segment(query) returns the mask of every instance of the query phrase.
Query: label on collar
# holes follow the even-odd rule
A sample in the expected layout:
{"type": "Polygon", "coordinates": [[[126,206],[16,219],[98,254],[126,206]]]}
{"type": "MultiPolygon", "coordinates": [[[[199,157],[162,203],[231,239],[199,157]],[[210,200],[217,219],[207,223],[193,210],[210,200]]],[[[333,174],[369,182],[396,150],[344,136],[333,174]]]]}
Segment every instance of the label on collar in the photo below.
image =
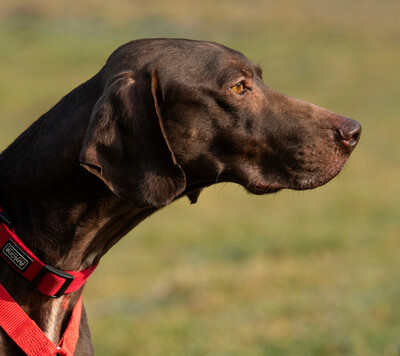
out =
{"type": "Polygon", "coordinates": [[[2,255],[9,261],[19,270],[23,272],[26,270],[33,261],[27,254],[23,251],[10,239],[6,243],[1,250],[2,255]]]}

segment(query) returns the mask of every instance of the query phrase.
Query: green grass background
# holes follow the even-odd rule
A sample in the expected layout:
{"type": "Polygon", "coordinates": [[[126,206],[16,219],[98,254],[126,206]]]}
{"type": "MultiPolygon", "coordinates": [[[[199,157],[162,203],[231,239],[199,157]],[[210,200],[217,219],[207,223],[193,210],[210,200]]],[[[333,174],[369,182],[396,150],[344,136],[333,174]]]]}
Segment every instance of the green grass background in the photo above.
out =
{"type": "Polygon", "coordinates": [[[395,0],[374,0],[188,1],[93,1],[14,0],[0,3],[0,148],[4,149],[25,128],[64,95],[99,70],[110,53],[119,45],[132,39],[147,37],[185,37],[218,41],[243,52],[263,67],[265,82],[277,90],[315,103],[360,121],[364,127],[361,142],[341,175],[326,186],[313,191],[301,192],[285,191],[273,196],[261,197],[251,196],[235,185],[218,185],[207,189],[193,207],[184,199],[159,212],[136,228],[108,253],[89,282],[84,293],[96,355],[190,356],[333,355],[400,355],[400,69],[400,2],[395,0]]]}

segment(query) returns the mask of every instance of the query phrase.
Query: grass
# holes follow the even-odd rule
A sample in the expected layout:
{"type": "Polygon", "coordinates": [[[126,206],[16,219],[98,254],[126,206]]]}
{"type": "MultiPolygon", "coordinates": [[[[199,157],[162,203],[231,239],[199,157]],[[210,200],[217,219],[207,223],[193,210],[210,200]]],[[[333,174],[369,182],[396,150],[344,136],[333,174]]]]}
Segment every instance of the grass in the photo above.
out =
{"type": "Polygon", "coordinates": [[[143,37],[170,36],[211,39],[240,50],[263,66],[266,84],[278,90],[327,107],[336,112],[358,119],[364,125],[362,139],[346,169],[331,183],[314,191],[281,193],[267,197],[251,196],[235,185],[217,185],[203,192],[197,205],[192,206],[184,199],[161,211],[141,224],[106,255],[85,289],[85,302],[97,355],[191,355],[233,356],[287,355],[400,355],[400,285],[398,279],[400,263],[400,143],[398,137],[400,130],[400,48],[399,3],[395,1],[282,1],[226,2],[196,1],[163,3],[159,1],[98,3],[83,1],[75,3],[40,1],[3,2],[1,6],[0,43],[2,73],[0,80],[0,147],[5,148],[24,128],[69,91],[95,73],[117,46],[131,39],[143,37]]]}

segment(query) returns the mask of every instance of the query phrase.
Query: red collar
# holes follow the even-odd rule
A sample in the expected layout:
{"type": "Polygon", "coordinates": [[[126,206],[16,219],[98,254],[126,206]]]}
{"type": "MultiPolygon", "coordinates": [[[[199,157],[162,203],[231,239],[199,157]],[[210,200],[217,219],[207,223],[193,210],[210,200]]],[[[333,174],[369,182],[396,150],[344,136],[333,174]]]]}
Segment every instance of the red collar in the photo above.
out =
{"type": "Polygon", "coordinates": [[[0,207],[0,256],[17,272],[31,282],[33,287],[38,291],[46,296],[58,298],[64,294],[70,293],[80,289],[97,266],[97,264],[81,271],[63,271],[47,265],[38,259],[25,245],[17,236],[11,223],[0,207]]]}
{"type": "MultiPolygon", "coordinates": [[[[71,271],[66,272],[47,265],[38,259],[17,236],[11,222],[0,208],[0,256],[17,272],[29,281],[37,291],[47,296],[57,298],[63,295],[80,289],[97,266],[95,265],[79,272],[71,271]]],[[[57,347],[51,342],[37,325],[22,309],[9,294],[0,283],[0,326],[21,349],[29,356],[52,356],[56,355],[73,356],[78,337],[82,306],[82,297],[80,297],[74,308],[68,325],[60,342],[57,347]]]]}

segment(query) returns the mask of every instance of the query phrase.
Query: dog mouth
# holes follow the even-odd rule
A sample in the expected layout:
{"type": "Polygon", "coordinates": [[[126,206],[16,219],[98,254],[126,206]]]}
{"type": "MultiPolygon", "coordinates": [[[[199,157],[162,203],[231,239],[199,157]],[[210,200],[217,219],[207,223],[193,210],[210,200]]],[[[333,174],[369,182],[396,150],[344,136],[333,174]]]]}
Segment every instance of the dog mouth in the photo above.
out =
{"type": "MultiPolygon", "coordinates": [[[[301,167],[297,166],[295,170],[286,169],[282,172],[269,173],[265,174],[259,166],[252,166],[248,164],[245,166],[246,170],[241,169],[230,176],[219,175],[218,183],[229,182],[235,183],[243,186],[247,192],[256,195],[267,195],[276,193],[284,189],[299,191],[315,189],[326,184],[339,174],[347,162],[348,155],[333,155],[325,160],[325,166],[318,162],[301,167]]],[[[196,200],[201,190],[216,183],[215,179],[203,179],[189,185],[180,196],[187,195],[193,204],[196,200]]]]}
{"type": "Polygon", "coordinates": [[[275,193],[285,188],[285,187],[278,184],[273,184],[259,183],[257,184],[253,184],[247,185],[246,184],[245,189],[249,192],[256,195],[262,195],[275,193]]]}
{"type": "Polygon", "coordinates": [[[249,192],[256,195],[263,195],[275,193],[281,190],[286,189],[294,190],[298,191],[315,189],[326,184],[338,175],[342,170],[346,163],[347,159],[343,159],[340,163],[336,162],[332,165],[325,167],[317,172],[315,170],[308,172],[304,171],[295,173],[285,178],[281,176],[275,180],[270,177],[267,182],[263,179],[254,180],[244,185],[245,189],[249,192]]]}

